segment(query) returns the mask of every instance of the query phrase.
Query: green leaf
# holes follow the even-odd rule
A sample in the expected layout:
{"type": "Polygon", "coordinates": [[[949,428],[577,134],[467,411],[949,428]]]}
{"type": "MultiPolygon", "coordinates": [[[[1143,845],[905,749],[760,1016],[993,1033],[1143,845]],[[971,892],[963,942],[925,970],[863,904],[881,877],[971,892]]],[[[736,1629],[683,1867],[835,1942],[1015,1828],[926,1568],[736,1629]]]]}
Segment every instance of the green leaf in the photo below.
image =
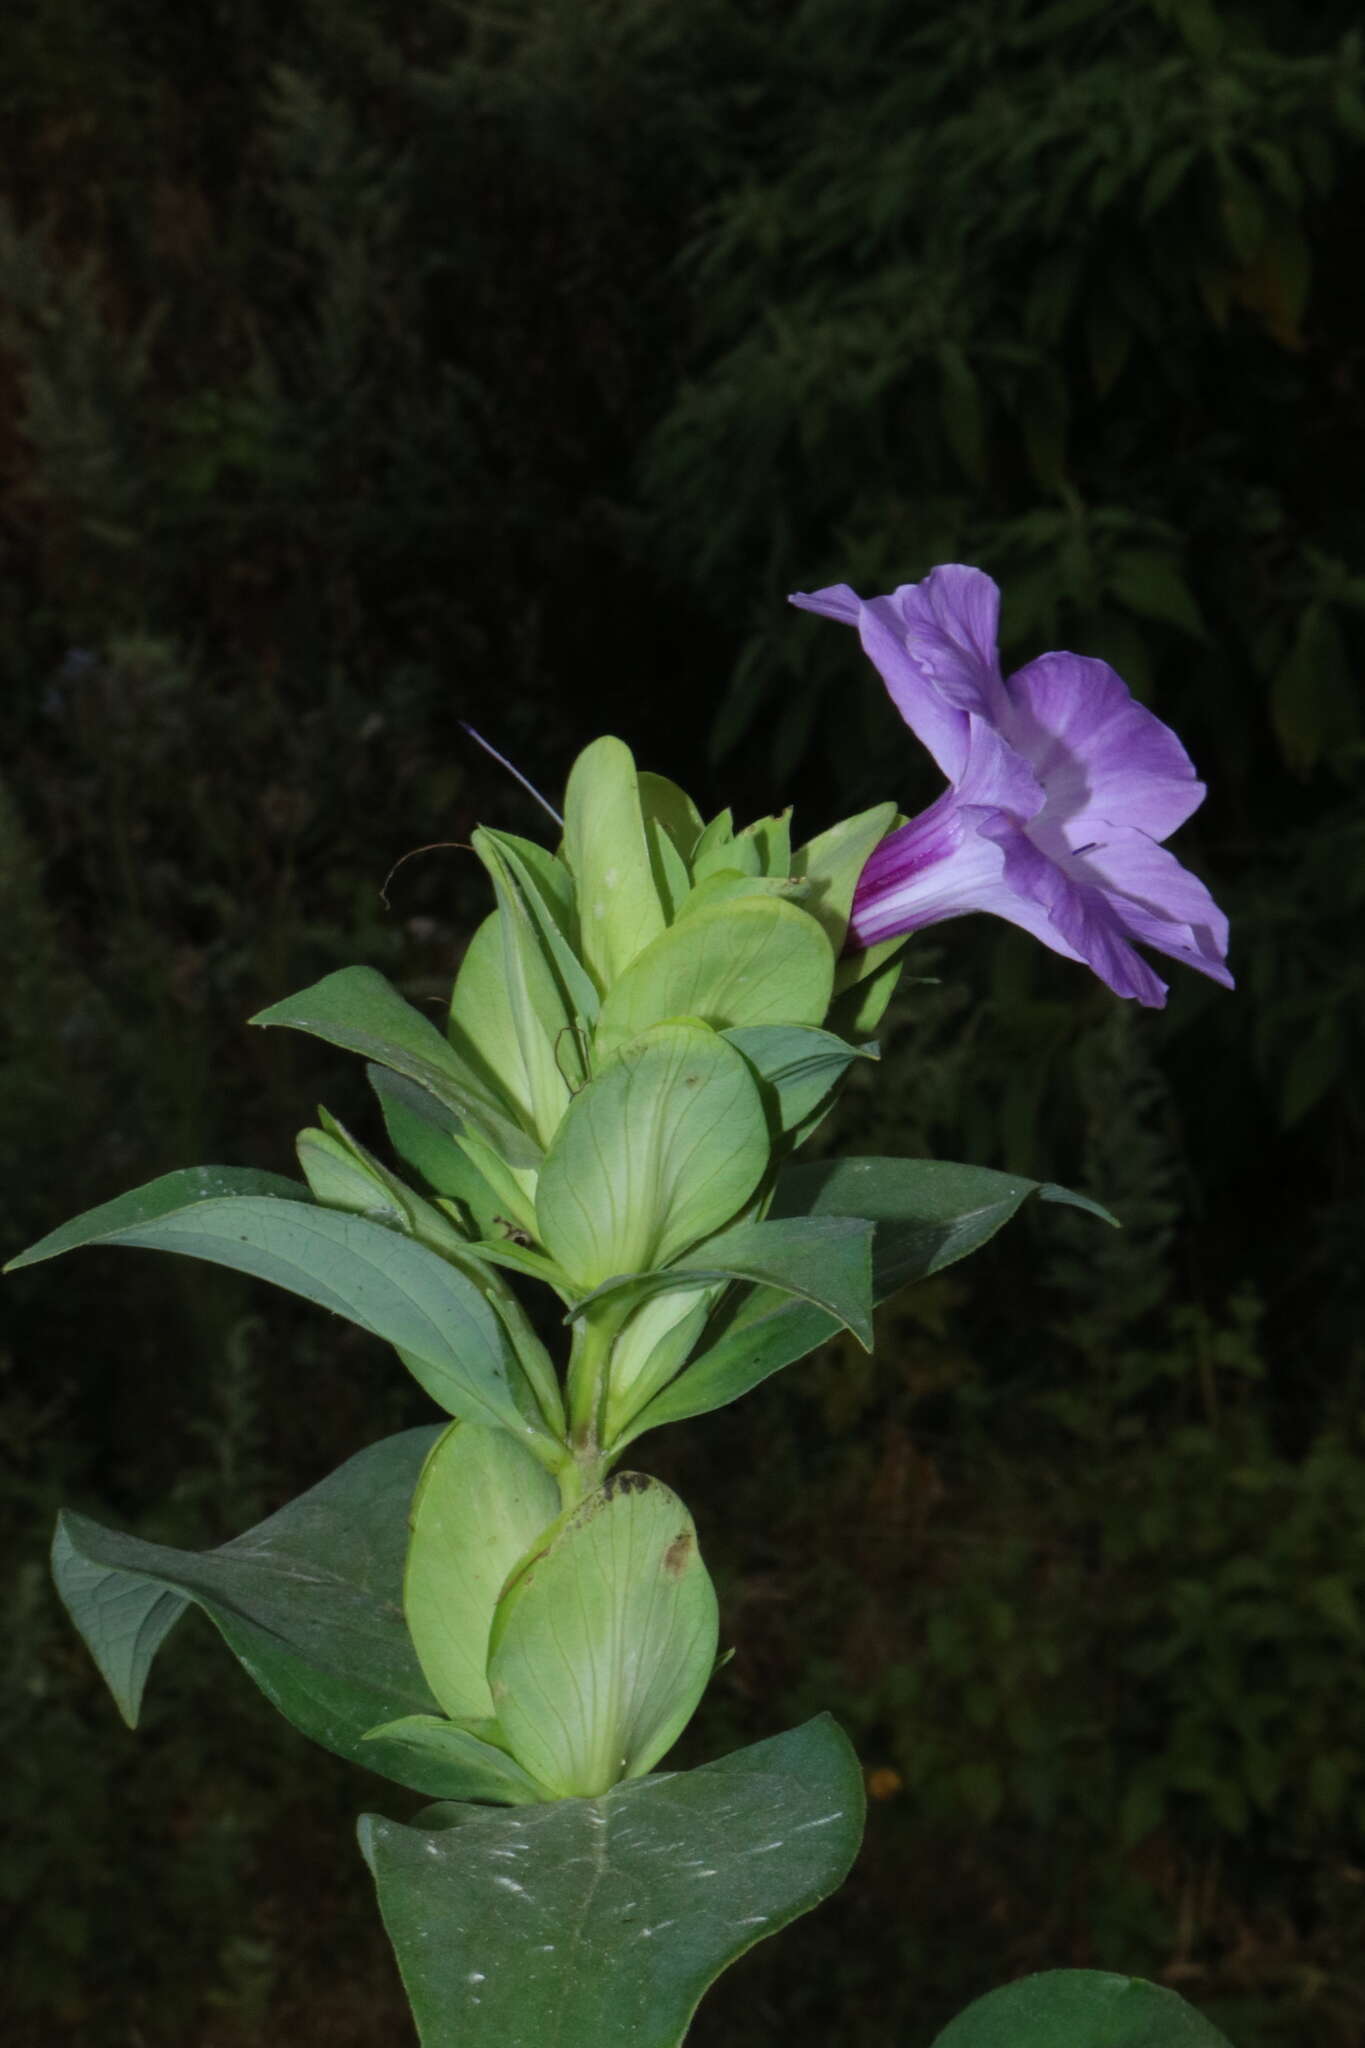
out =
{"type": "Polygon", "coordinates": [[[549,1254],[583,1292],[614,1276],[663,1265],[734,1216],[755,1189],[768,1163],[768,1124],[756,1083],[742,1056],[703,1024],[686,1020],[655,1026],[623,1049],[574,1100],[545,1159],[537,1190],[537,1234],[549,1254]]]}
{"type": "Polygon", "coordinates": [[[1225,2037],[1174,1992],[1139,1979],[1091,1970],[1056,1970],[1029,1977],[995,1991],[975,2003],[937,2036],[932,2048],[1058,2048],[1063,2042],[1066,2048],[1229,2048],[1225,2037]]]}
{"type": "Polygon", "coordinates": [[[413,1715],[368,1730],[362,1755],[371,1767],[438,1800],[475,1800],[523,1807],[544,1800],[547,1794],[504,1750],[447,1720],[429,1715],[413,1715]]]}
{"type": "Polygon", "coordinates": [[[606,1406],[602,1422],[603,1443],[613,1447],[622,1436],[629,1421],[685,1366],[704,1330],[722,1285],[683,1293],[676,1291],[648,1295],[631,1313],[611,1347],[606,1406]]]}
{"type": "MultiPolygon", "coordinates": [[[[523,1083],[530,1124],[542,1144],[549,1142],[574,1089],[585,1079],[586,1025],[559,980],[542,928],[533,917],[519,883],[494,836],[481,829],[473,837],[473,847],[492,878],[498,903],[497,929],[501,948],[501,971],[515,1044],[502,1047],[493,1070],[500,1079],[509,1056],[515,1052],[514,1081],[523,1083]]],[[[459,1023],[462,1010],[457,1002],[452,1014],[459,1023]]]]}
{"type": "Polygon", "coordinates": [[[819,924],[804,911],[778,897],[748,897],[697,911],[666,931],[641,953],[604,1001],[595,1039],[599,1059],[662,1020],[682,1016],[699,1018],[719,1030],[742,1025],[820,1025],[828,1006],[833,982],[834,954],[819,924]]]}
{"type": "Polygon", "coordinates": [[[809,892],[809,884],[786,876],[751,875],[734,868],[722,868],[692,887],[676,913],[678,921],[694,917],[700,911],[713,908],[729,902],[753,898],[803,903],[809,892]]]}
{"type": "Polygon", "coordinates": [[[731,808],[727,807],[706,825],[696,844],[690,860],[694,881],[700,883],[715,873],[731,868],[754,876],[760,872],[760,850],[753,840],[736,842],[731,808]]]}
{"type": "Polygon", "coordinates": [[[714,1668],[719,1624],[714,1590],[699,1554],[693,1522],[682,1502],[662,1483],[637,1473],[617,1473],[557,1524],[547,1545],[529,1558],[498,1602],[487,1671],[499,1728],[515,1759],[556,1797],[592,1797],[624,1778],[642,1776],[670,1748],[690,1718],[714,1668]]]}
{"type": "Polygon", "coordinates": [[[871,1249],[874,1227],[866,1218],[814,1217],[744,1222],[709,1239],[662,1271],[620,1276],[576,1303],[571,1315],[577,1316],[599,1299],[626,1287],[642,1294],[742,1280],[765,1285],[825,1309],[869,1351],[872,1347],[871,1249]]]}
{"type": "Polygon", "coordinates": [[[409,1078],[455,1111],[501,1151],[510,1166],[535,1166],[540,1158],[539,1148],[429,1020],[405,1001],[384,977],[368,967],[351,967],[334,972],[310,988],[267,1009],[249,1020],[257,1026],[284,1026],[308,1032],[409,1078]]]}
{"type": "Polygon", "coordinates": [[[665,928],[664,910],[654,881],[633,755],[620,739],[605,735],[583,751],[573,766],[566,789],[563,855],[576,885],[583,959],[601,989],[609,988],[641,950],[665,928]]]}
{"type": "Polygon", "coordinates": [[[424,2048],[514,2048],[514,2044],[591,2044],[591,2048],[678,2048],[705,1989],[740,1955],[831,1895],[852,1867],[862,1829],[863,1792],[858,1759],[833,1721],[825,1717],[698,1769],[619,1785],[603,1796],[502,1813],[456,1808],[441,1816],[458,1824],[429,1830],[366,1815],[359,1826],[361,1839],[424,2048]]]}
{"type": "Polygon", "coordinates": [[[789,805],[783,812],[755,820],[735,836],[736,847],[752,844],[757,853],[760,875],[771,878],[790,877],[792,868],[791,831],[790,826],[792,812],[789,805]]]}
{"type": "Polygon", "coordinates": [[[365,1071],[379,1102],[389,1139],[398,1155],[421,1176],[436,1195],[457,1204],[474,1237],[492,1236],[501,1207],[498,1196],[455,1139],[461,1127],[457,1115],[416,1083],[372,1064],[365,1071]]]}
{"type": "Polygon", "coordinates": [[[906,936],[896,936],[855,954],[843,956],[836,970],[834,994],[827,1021],[829,1030],[855,1042],[865,1039],[878,1027],[898,987],[905,964],[906,936]]]}
{"type": "Polygon", "coordinates": [[[875,1225],[862,1217],[772,1217],[738,1225],[705,1242],[677,1263],[673,1270],[692,1268],[709,1277],[743,1279],[770,1286],[829,1311],[869,1352],[872,1347],[872,1247],[875,1225]]]}
{"type": "Polygon", "coordinates": [[[407,1510],[420,1468],[439,1431],[427,1428],[403,1432],[367,1449],[251,1531],[208,1553],[181,1551],[113,1532],[80,1515],[62,1514],[53,1543],[53,1571],[59,1591],[129,1726],[136,1726],[144,1684],[155,1650],[188,1604],[200,1606],[266,1696],[295,1727],[324,1746],[424,1792],[423,1777],[384,1761],[363,1746],[366,1732],[380,1722],[436,1710],[402,1618],[401,1593],[407,1510]]]}
{"type": "Polygon", "coordinates": [[[208,1166],[178,1170],[88,1211],[50,1233],[10,1260],[2,1270],[7,1273],[105,1238],[118,1243],[118,1232],[154,1221],[168,1212],[198,1203],[259,1197],[293,1200],[311,1209],[311,1196],[305,1187],[285,1177],[252,1169],[208,1166]]]}
{"type": "MultiPolygon", "coordinates": [[[[877,1225],[873,1246],[873,1300],[882,1302],[904,1285],[942,1269],[985,1244],[1032,1194],[1081,1206],[1112,1222],[1100,1206],[1062,1189],[986,1169],[943,1162],[865,1158],[788,1167],[779,1177],[770,1216],[847,1216],[867,1218],[877,1225]]],[[[634,1441],[643,1431],[721,1408],[837,1334],[839,1323],[825,1311],[767,1288],[758,1288],[733,1310],[727,1309],[712,1344],[638,1416],[624,1442],[634,1441]]]]}
{"type": "Polygon", "coordinates": [[[588,1024],[596,1020],[600,1001],[598,991],[578,956],[578,915],[573,880],[563,863],[535,842],[484,827],[478,836],[495,849],[519,890],[562,983],[570,1005],[588,1024]]]}
{"type": "Polygon", "coordinates": [[[413,1190],[354,1138],[341,1122],[320,1107],[322,1130],[300,1132],[296,1147],[302,1169],[319,1204],[364,1215],[416,1238],[430,1249],[460,1265],[468,1253],[468,1243],[446,1214],[413,1190]]]}
{"type": "Polygon", "coordinates": [[[495,1714],[486,1675],[489,1641],[498,1600],[509,1575],[561,1511],[557,1482],[504,1431],[457,1423],[441,1437],[425,1465],[411,1508],[412,1531],[404,1582],[404,1605],[409,1631],[429,1686],[444,1712],[454,1720],[488,1720],[495,1714]]]}
{"type": "Polygon", "coordinates": [[[826,1097],[854,1059],[878,1059],[875,1047],[854,1045],[830,1032],[799,1026],[741,1026],[721,1034],[744,1056],[758,1076],[775,1135],[788,1133],[801,1124],[826,1097]]]}
{"type": "Polygon", "coordinates": [[[692,889],[689,861],[703,827],[699,813],[688,795],[673,782],[645,771],[637,777],[640,804],[655,886],[669,923],[673,921],[692,889]]]}
{"type": "Polygon", "coordinates": [[[531,1084],[523,1061],[505,969],[502,912],[494,910],[478,925],[466,948],[454,981],[447,1022],[447,1037],[455,1055],[491,1097],[503,1097],[526,1129],[535,1122],[531,1084]]]}
{"type": "Polygon", "coordinates": [[[694,802],[679,786],[667,778],[649,771],[639,771],[637,778],[639,800],[646,825],[655,823],[659,825],[682,860],[689,864],[703,829],[703,822],[694,802]]]}
{"type": "Polygon", "coordinates": [[[837,957],[844,946],[856,885],[869,856],[894,824],[897,814],[895,803],[885,802],[836,824],[797,850],[792,862],[792,873],[809,881],[812,893],[806,908],[821,923],[837,957]]]}
{"type": "Polygon", "coordinates": [[[123,1245],[179,1252],[264,1279],[330,1310],[393,1345],[432,1398],[454,1415],[497,1424],[548,1448],[544,1431],[525,1417],[521,1400],[534,1406],[502,1323],[475,1283],[425,1246],[367,1218],[311,1205],[297,1188],[294,1199],[224,1192],[242,1179],[222,1169],[195,1169],[171,1174],[82,1216],[40,1242],[14,1264],[30,1263],[83,1244],[123,1245]]]}
{"type": "Polygon", "coordinates": [[[298,1134],[295,1150],[310,1191],[320,1205],[367,1216],[390,1227],[406,1231],[410,1227],[405,1206],[355,1148],[325,1130],[306,1129],[298,1134]]]}

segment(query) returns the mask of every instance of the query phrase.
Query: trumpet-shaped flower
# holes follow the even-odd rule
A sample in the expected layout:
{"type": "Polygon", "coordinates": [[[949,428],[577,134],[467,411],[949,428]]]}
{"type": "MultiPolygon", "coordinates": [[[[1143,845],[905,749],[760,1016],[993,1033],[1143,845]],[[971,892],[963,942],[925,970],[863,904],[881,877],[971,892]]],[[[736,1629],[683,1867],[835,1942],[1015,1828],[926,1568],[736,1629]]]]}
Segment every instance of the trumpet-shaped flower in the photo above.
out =
{"type": "Polygon", "coordinates": [[[1227,922],[1205,887],[1161,844],[1198,806],[1206,792],[1176,734],[1133,699],[1118,673],[1100,660],[1065,652],[1047,653],[1005,678],[997,655],[998,587],[982,570],[962,565],[943,565],[919,582],[865,602],[846,584],[791,598],[797,606],[854,625],[907,725],[931,752],[950,785],[931,807],[884,839],[863,869],[854,904],[851,935],[864,946],[972,911],[992,912],[1020,926],[1065,957],[1085,962],[1117,994],[1162,1007],[1167,987],[1133,946],[1139,941],[1231,987],[1226,964],[1227,922]]]}

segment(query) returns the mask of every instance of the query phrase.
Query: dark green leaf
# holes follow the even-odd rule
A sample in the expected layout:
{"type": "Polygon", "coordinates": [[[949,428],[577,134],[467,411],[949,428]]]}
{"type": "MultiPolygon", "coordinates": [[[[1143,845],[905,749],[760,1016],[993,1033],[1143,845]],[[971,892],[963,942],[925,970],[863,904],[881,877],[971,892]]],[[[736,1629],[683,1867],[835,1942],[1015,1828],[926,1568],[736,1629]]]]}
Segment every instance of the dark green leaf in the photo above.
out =
{"type": "Polygon", "coordinates": [[[829,1031],[798,1026],[740,1026],[721,1033],[745,1058],[755,1070],[775,1131],[785,1134],[795,1129],[821,1103],[854,1059],[879,1057],[874,1048],[854,1046],[829,1031]]]}
{"type": "Polygon", "coordinates": [[[293,1200],[311,1208],[311,1192],[300,1183],[278,1175],[241,1168],[208,1166],[175,1171],[72,1219],[8,1262],[3,1271],[12,1271],[97,1241],[121,1242],[121,1234],[197,1204],[256,1197],[293,1200]]]}
{"type": "Polygon", "coordinates": [[[436,1711],[402,1618],[401,1592],[408,1508],[421,1465],[440,1431],[426,1427],[391,1437],[361,1453],[256,1528],[209,1553],[180,1551],[107,1530],[81,1515],[62,1514],[53,1542],[53,1570],[59,1591],[129,1725],[136,1725],[145,1680],[155,1651],[188,1603],[195,1603],[209,1616],[250,1675],[292,1724],[324,1746],[426,1792],[429,1776],[363,1744],[375,1724],[436,1711]]]}
{"type": "Polygon", "coordinates": [[[82,1244],[103,1243],[176,1251],[266,1279],[339,1314],[393,1345],[432,1398],[454,1415],[505,1427],[527,1441],[544,1434],[526,1419],[518,1402],[522,1373],[502,1324],[479,1288],[452,1265],[423,1245],[366,1218],[313,1206],[293,1183],[281,1182],[294,1198],[227,1192],[243,1180],[222,1169],[195,1169],[169,1175],[76,1219],[35,1246],[14,1264],[31,1263],[82,1244]]]}
{"type": "MultiPolygon", "coordinates": [[[[990,1170],[946,1162],[866,1158],[788,1167],[779,1179],[771,1216],[863,1216],[877,1225],[873,1249],[873,1299],[881,1302],[909,1282],[943,1269],[981,1246],[1012,1217],[1031,1193],[1078,1205],[1113,1222],[1099,1206],[1062,1189],[990,1170]]],[[[722,1311],[723,1321],[709,1347],[640,1414],[624,1443],[649,1429],[721,1408],[837,1333],[839,1324],[825,1311],[762,1286],[733,1310],[722,1311]]]]}
{"type": "Polygon", "coordinates": [[[372,1768],[437,1800],[493,1802],[502,1805],[530,1805],[546,1799],[546,1792],[505,1751],[451,1721],[433,1715],[411,1715],[369,1730],[361,1756],[372,1768]]]}
{"type": "Polygon", "coordinates": [[[1090,1970],[1056,1970],[1030,1977],[990,1993],[953,2021],[936,2039],[933,2048],[1181,2048],[1229,2048],[1225,2037],[1174,1992],[1135,1978],[1090,1970]]]}
{"type": "Polygon", "coordinates": [[[457,1114],[413,1081],[372,1063],[365,1071],[379,1101],[386,1129],[395,1151],[440,1197],[456,1202],[468,1214],[474,1237],[491,1235],[502,1206],[497,1195],[455,1140],[461,1125],[457,1114]]]}
{"type": "Polygon", "coordinates": [[[282,1026],[303,1030],[406,1076],[450,1107],[499,1151],[510,1166],[536,1166],[541,1150],[432,1023],[410,1004],[375,970],[358,966],[338,970],[313,986],[257,1014],[249,1021],[258,1026],[282,1026]]]}
{"type": "Polygon", "coordinates": [[[706,1987],[740,1954],[828,1896],[843,1880],[857,1851],[864,1811],[861,1773],[847,1738],[824,1717],[697,1770],[624,1783],[602,1796],[504,1812],[443,1807],[432,1831],[365,1815],[359,1833],[425,2048],[677,2048],[706,1987]]]}
{"type": "Polygon", "coordinates": [[[872,1223],[861,1217],[778,1218],[738,1225],[706,1241],[662,1271],[616,1279],[575,1304],[575,1316],[600,1297],[628,1286],[641,1296],[689,1285],[703,1287],[719,1282],[744,1280],[771,1288],[823,1309],[870,1351],[872,1344],[872,1223]]]}

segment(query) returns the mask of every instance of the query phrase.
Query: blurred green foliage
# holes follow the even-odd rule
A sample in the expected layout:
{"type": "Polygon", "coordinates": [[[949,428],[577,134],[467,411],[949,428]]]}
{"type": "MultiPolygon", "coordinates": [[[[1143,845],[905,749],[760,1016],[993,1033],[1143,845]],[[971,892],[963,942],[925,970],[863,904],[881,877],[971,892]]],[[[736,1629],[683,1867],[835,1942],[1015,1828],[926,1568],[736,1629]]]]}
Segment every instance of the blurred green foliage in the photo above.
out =
{"type": "MultiPolygon", "coordinates": [[[[1352,2048],[1365,2030],[1365,1506],[1360,1426],[1365,840],[1361,795],[1365,304],[1358,261],[1365,57],[1345,0],[976,0],[956,8],[775,0],[394,0],[172,9],[165,0],[18,0],[0,28],[7,157],[0,222],[0,1137],[5,1248],[166,1167],[215,1158],[281,1168],[316,1099],[371,1130],[349,1063],[240,1020],[336,964],[370,960],[419,1000],[441,992],[482,900],[463,842],[481,815],[536,832],[535,809],[461,738],[468,717],[548,787],[594,731],[619,729],[649,763],[753,810],[797,792],[808,828],[871,798],[934,793],[849,635],[785,611],[785,592],[845,578],[868,593],[966,558],[1002,581],[1008,652],[1058,644],[1108,656],[1188,742],[1212,795],[1180,844],[1234,916],[1235,997],[1185,980],[1161,1017],[1123,1012],[1079,970],[981,919],[935,933],[831,1142],[963,1157],[1085,1185],[1126,1219],[1113,1237],[1051,1212],[889,1312],[875,1366],[841,1345],[718,1421],[661,1438],[653,1461],[695,1506],[737,1651],[687,1743],[696,1758],[833,1704],[856,1736],[877,1796],[858,1877],[795,1941],[755,1952],[709,2002],[698,2039],[907,2041],[1010,1970],[1087,1961],[1169,1977],[1240,2043],[1352,2048]]],[[[274,1724],[194,1622],[163,1664],[140,1736],[123,1734],[47,1590],[41,1547],[59,1498],[175,1543],[219,1541],[421,1407],[367,1340],[221,1275],[93,1253],[85,1267],[8,1282],[0,1356],[12,1808],[0,1885],[10,1936],[7,2026],[14,2042],[242,2048],[266,2035],[364,2048],[407,2024],[348,1826],[372,1790],[274,1724]]]]}

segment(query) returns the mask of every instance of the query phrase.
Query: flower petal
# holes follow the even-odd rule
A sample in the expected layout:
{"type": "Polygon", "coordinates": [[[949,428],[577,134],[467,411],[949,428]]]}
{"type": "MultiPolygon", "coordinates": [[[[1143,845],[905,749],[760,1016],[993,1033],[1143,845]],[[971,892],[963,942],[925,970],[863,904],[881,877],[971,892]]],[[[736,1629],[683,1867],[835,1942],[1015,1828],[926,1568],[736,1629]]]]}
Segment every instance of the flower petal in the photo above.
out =
{"type": "Polygon", "coordinates": [[[995,646],[1000,591],[982,570],[950,563],[934,569],[921,583],[903,585],[890,595],[863,601],[846,585],[834,585],[814,594],[796,593],[789,599],[797,607],[858,625],[862,646],[882,677],[903,718],[952,782],[959,779],[966,762],[967,713],[998,723],[1009,710],[995,646]]]}
{"type": "Polygon", "coordinates": [[[1230,988],[1235,985],[1225,963],[1228,941],[1228,921],[1201,880],[1183,867],[1169,850],[1136,831],[1112,832],[1075,861],[1077,867],[1111,896],[1118,915],[1133,936],[1230,988]]]}
{"type": "Polygon", "coordinates": [[[1048,791],[1047,819],[1072,851],[1098,837],[1104,824],[1134,827],[1153,840],[1164,840],[1198,807],[1206,791],[1179,739],[1160,719],[1133,699],[1126,685],[1107,662],[1056,651],[1039,657],[1013,674],[1005,686],[1010,707],[1001,725],[1006,736],[1027,758],[1048,791]]]}
{"type": "Polygon", "coordinates": [[[1032,931],[1054,950],[1084,961],[1118,996],[1135,998],[1149,1007],[1164,1007],[1168,987],[1134,949],[1115,901],[1099,886],[1073,876],[1034,843],[1027,833],[999,815],[981,828],[1000,845],[1004,860],[1004,876],[1021,908],[1026,901],[1046,913],[1046,929],[1004,909],[998,912],[1032,931]]]}
{"type": "Polygon", "coordinates": [[[853,940],[864,947],[971,912],[993,913],[1015,922],[1069,957],[1079,958],[1050,926],[1046,911],[1030,897],[1022,897],[1006,877],[1004,856],[992,825],[1002,834],[1019,830],[1016,822],[994,808],[961,805],[957,792],[949,788],[935,804],[882,841],[864,866],[855,897],[850,929],[853,940]]]}

